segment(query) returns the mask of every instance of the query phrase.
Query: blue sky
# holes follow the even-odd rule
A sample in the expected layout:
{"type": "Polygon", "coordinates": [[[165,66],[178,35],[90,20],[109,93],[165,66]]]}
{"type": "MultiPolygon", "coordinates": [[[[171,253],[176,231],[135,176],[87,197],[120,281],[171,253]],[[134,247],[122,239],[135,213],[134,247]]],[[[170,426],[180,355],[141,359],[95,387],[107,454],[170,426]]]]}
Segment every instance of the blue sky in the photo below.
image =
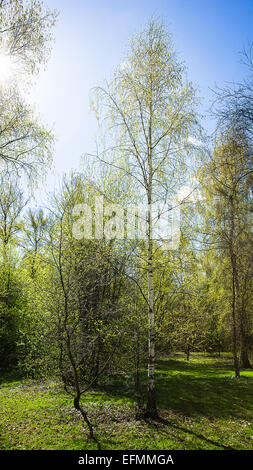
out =
{"type": "MultiPolygon", "coordinates": [[[[45,189],[52,190],[59,180],[62,173],[79,167],[81,154],[94,150],[94,139],[97,128],[95,119],[89,110],[90,89],[105,78],[109,78],[113,68],[122,61],[127,43],[132,34],[142,29],[152,14],[162,17],[173,35],[175,47],[179,55],[185,62],[188,68],[188,76],[199,88],[199,94],[203,99],[201,113],[210,105],[211,93],[210,89],[217,85],[222,86],[227,82],[240,80],[247,74],[247,70],[240,62],[240,52],[249,40],[253,40],[252,28],[253,18],[253,0],[124,0],[44,0],[50,8],[55,8],[60,12],[55,32],[55,41],[51,57],[46,69],[41,73],[29,99],[35,105],[43,120],[49,127],[53,127],[57,139],[54,156],[55,174],[50,173],[47,178],[47,183],[37,193],[37,198],[44,198],[45,189]]],[[[211,128],[209,121],[205,120],[206,128],[211,128]]]]}

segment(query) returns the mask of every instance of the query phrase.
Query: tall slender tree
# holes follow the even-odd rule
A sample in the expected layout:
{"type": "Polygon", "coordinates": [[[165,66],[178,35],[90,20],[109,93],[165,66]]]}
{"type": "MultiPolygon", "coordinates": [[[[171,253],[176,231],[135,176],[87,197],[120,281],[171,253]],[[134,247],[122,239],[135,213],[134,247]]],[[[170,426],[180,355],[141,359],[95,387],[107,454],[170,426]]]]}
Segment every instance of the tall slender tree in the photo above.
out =
{"type": "Polygon", "coordinates": [[[144,31],[134,37],[130,44],[129,51],[124,60],[117,69],[111,82],[96,89],[96,112],[99,117],[104,116],[111,131],[109,148],[97,154],[99,160],[121,170],[122,177],[134,181],[135,190],[147,207],[146,224],[145,270],[147,274],[146,297],[149,325],[148,352],[148,376],[146,416],[157,417],[157,410],[155,388],[155,318],[154,265],[156,248],[154,244],[154,224],[155,216],[152,208],[155,203],[168,200],[180,181],[189,132],[193,132],[196,122],[195,107],[196,103],[195,90],[185,77],[185,67],[177,59],[170,36],[161,22],[151,19],[144,31]]]}

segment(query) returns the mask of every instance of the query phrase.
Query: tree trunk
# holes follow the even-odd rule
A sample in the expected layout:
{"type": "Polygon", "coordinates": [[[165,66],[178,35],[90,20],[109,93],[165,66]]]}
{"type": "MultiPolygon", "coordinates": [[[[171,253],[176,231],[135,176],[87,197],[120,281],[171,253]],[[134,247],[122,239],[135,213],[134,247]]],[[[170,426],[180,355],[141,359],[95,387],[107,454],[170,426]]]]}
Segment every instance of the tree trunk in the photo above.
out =
{"type": "Polygon", "coordinates": [[[156,404],[155,377],[155,327],[154,304],[153,279],[153,251],[152,228],[152,214],[151,195],[151,191],[148,200],[149,205],[148,206],[148,274],[148,306],[149,310],[148,313],[149,327],[148,350],[148,374],[147,395],[147,399],[146,416],[152,418],[157,418],[158,414],[156,404]]]}
{"type": "Polygon", "coordinates": [[[135,360],[135,389],[137,404],[139,409],[143,407],[143,405],[141,397],[140,378],[140,344],[139,331],[139,327],[137,327],[136,337],[136,341],[135,360]]]}
{"type": "Polygon", "coordinates": [[[80,392],[76,391],[76,394],[74,400],[74,406],[77,411],[79,411],[88,427],[89,431],[90,438],[96,443],[98,450],[101,450],[101,446],[100,443],[96,437],[94,433],[93,427],[91,423],[88,418],[87,414],[84,410],[80,405],[80,399],[81,395],[80,392]]]}
{"type": "Polygon", "coordinates": [[[240,376],[239,362],[237,354],[237,332],[236,311],[236,302],[237,292],[236,286],[237,282],[236,277],[236,269],[235,264],[234,253],[231,254],[232,274],[232,330],[233,350],[233,354],[234,364],[235,376],[239,378],[240,376]]]}
{"type": "Polygon", "coordinates": [[[189,361],[190,357],[190,346],[187,346],[186,354],[187,358],[187,361],[189,361]]]}
{"type": "Polygon", "coordinates": [[[72,353],[69,333],[67,331],[67,340],[66,342],[67,346],[67,350],[69,358],[72,368],[74,379],[75,394],[74,401],[74,406],[77,411],[79,411],[88,427],[89,431],[90,438],[97,444],[98,450],[102,450],[100,444],[98,440],[94,434],[93,426],[92,425],[88,418],[87,414],[81,406],[80,403],[81,394],[79,382],[77,369],[75,361],[72,353]]]}
{"type": "Polygon", "coordinates": [[[149,121],[148,144],[148,182],[147,191],[148,213],[148,274],[147,272],[148,280],[148,314],[149,326],[148,349],[148,373],[147,396],[146,416],[152,418],[157,418],[158,414],[156,404],[155,377],[155,323],[154,300],[153,275],[153,232],[152,207],[153,185],[153,166],[152,143],[152,124],[153,118],[152,95],[152,80],[151,78],[150,87],[149,121]]]}
{"type": "Polygon", "coordinates": [[[235,376],[239,378],[240,376],[239,362],[237,354],[237,321],[238,307],[239,285],[237,272],[236,257],[234,247],[234,228],[235,230],[234,221],[234,201],[233,196],[230,196],[231,217],[230,240],[230,247],[229,245],[232,274],[232,332],[233,350],[234,368],[235,372],[235,376]]]}
{"type": "MultiPolygon", "coordinates": [[[[147,401],[147,406],[146,415],[151,418],[156,418],[158,415],[156,405],[155,377],[154,375],[155,371],[155,335],[154,314],[154,310],[151,303],[149,306],[149,330],[148,353],[148,378],[147,401]]],[[[149,282],[150,284],[150,277],[149,282]]]]}
{"type": "Polygon", "coordinates": [[[248,341],[248,331],[249,333],[248,325],[248,321],[247,314],[245,306],[245,299],[243,295],[242,294],[240,313],[240,329],[241,341],[240,362],[240,366],[243,368],[247,368],[245,369],[251,368],[251,365],[249,360],[248,341]]]}
{"type": "Polygon", "coordinates": [[[102,350],[102,345],[100,336],[99,335],[97,348],[95,352],[94,364],[93,377],[93,386],[96,387],[97,387],[98,383],[98,379],[100,371],[100,358],[102,350]]]}
{"type": "Polygon", "coordinates": [[[243,325],[241,325],[241,342],[240,361],[240,366],[243,368],[247,369],[251,368],[251,365],[249,360],[248,349],[247,340],[245,332],[243,325]]]}

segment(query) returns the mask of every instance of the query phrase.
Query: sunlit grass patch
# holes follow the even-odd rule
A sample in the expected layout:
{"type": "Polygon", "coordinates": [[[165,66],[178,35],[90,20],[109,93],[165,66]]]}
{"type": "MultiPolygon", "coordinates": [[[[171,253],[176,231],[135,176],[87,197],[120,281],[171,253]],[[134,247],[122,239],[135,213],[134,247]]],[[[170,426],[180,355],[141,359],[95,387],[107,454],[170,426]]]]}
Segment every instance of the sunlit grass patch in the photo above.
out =
{"type": "MultiPolygon", "coordinates": [[[[195,354],[188,363],[183,358],[163,359],[157,362],[157,398],[162,420],[154,422],[139,421],[134,418],[136,410],[134,400],[129,394],[129,389],[108,387],[107,391],[97,389],[86,394],[82,402],[92,422],[103,449],[232,449],[253,449],[253,371],[242,371],[242,379],[234,379],[230,357],[212,358],[195,354]]],[[[64,392],[61,384],[56,381],[21,381],[9,379],[0,386],[0,424],[1,430],[0,449],[83,449],[95,449],[94,443],[87,438],[88,434],[86,427],[79,414],[74,410],[72,397],[64,392]]]]}

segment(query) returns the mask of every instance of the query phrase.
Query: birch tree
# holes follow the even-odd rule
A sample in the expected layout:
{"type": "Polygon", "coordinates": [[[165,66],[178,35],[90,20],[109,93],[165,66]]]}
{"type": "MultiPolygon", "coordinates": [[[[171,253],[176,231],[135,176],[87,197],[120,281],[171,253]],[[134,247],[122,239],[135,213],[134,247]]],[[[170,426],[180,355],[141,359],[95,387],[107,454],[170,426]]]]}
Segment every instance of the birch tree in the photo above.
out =
{"type": "Polygon", "coordinates": [[[168,200],[176,189],[182,177],[185,151],[189,148],[187,141],[189,135],[196,127],[196,95],[193,85],[187,81],[185,74],[185,66],[177,59],[171,38],[163,24],[151,18],[144,31],[134,37],[130,43],[125,59],[116,70],[111,81],[96,89],[96,99],[94,107],[100,122],[107,125],[107,138],[103,150],[97,152],[97,158],[103,163],[108,164],[121,171],[122,179],[133,182],[136,193],[147,207],[146,226],[146,235],[144,263],[147,277],[145,297],[149,323],[147,400],[145,415],[153,418],[158,417],[155,392],[155,305],[158,292],[154,291],[154,277],[156,245],[153,234],[155,216],[152,210],[154,203],[168,200]]]}
{"type": "Polygon", "coordinates": [[[0,115],[1,119],[0,132],[0,162],[1,168],[13,170],[24,173],[30,177],[36,177],[51,161],[53,138],[52,133],[39,123],[38,119],[33,110],[25,101],[20,91],[20,85],[25,86],[25,92],[29,87],[33,76],[40,70],[41,66],[46,64],[52,45],[52,33],[56,18],[56,12],[49,9],[39,0],[1,0],[0,5],[0,115]]]}

